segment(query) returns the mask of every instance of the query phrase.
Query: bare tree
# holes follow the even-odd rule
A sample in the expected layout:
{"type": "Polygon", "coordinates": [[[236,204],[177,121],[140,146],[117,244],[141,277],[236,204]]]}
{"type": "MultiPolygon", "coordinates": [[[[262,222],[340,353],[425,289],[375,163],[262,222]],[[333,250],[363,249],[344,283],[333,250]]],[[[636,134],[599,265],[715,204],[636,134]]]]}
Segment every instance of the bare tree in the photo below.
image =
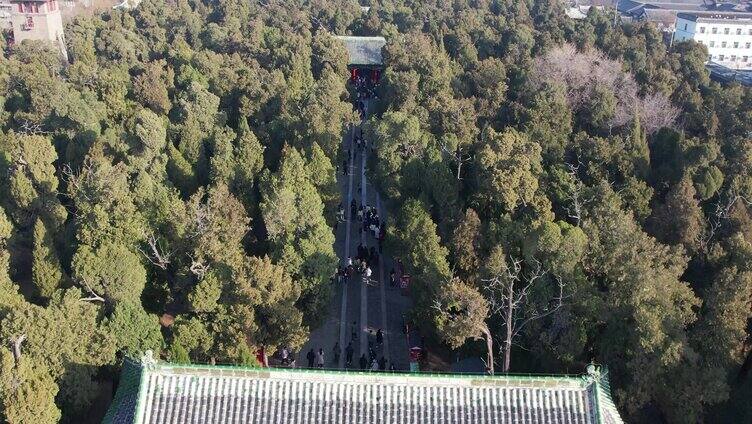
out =
{"type": "Polygon", "coordinates": [[[193,237],[198,237],[202,235],[207,232],[209,227],[210,221],[210,206],[206,203],[200,203],[195,207],[194,211],[193,222],[193,226],[192,230],[190,234],[193,237]]]}
{"type": "Polygon", "coordinates": [[[510,257],[505,259],[500,273],[482,281],[484,289],[484,294],[489,304],[489,314],[500,318],[504,324],[501,340],[504,361],[503,366],[503,371],[508,373],[511,363],[511,347],[526,325],[533,321],[541,319],[555,312],[563,305],[565,284],[562,279],[554,276],[551,280],[555,282],[558,294],[542,302],[531,299],[531,292],[537,285],[542,283],[548,271],[544,269],[540,262],[536,260],[533,269],[524,270],[522,259],[510,257]]]}
{"type": "Polygon", "coordinates": [[[190,270],[193,274],[197,276],[198,279],[202,279],[203,277],[209,269],[209,266],[198,259],[195,259],[192,255],[188,255],[191,260],[190,270]]]}
{"type": "Polygon", "coordinates": [[[579,169],[582,164],[578,159],[577,165],[567,163],[568,173],[574,182],[574,186],[567,199],[571,202],[571,206],[566,206],[565,209],[569,218],[573,219],[578,227],[580,226],[584,206],[589,202],[584,198],[583,193],[585,186],[579,176],[579,169]]]}
{"type": "Polygon", "coordinates": [[[707,229],[701,237],[699,242],[701,251],[706,252],[709,247],[714,237],[724,222],[730,218],[733,207],[738,201],[744,202],[747,205],[752,205],[752,201],[732,189],[729,192],[724,201],[723,197],[716,203],[714,211],[706,219],[706,227],[707,229]]]}
{"type": "Polygon", "coordinates": [[[533,86],[537,88],[547,84],[560,84],[564,86],[567,102],[572,110],[576,112],[588,106],[592,94],[596,86],[603,87],[612,92],[616,99],[614,114],[609,123],[609,128],[617,128],[627,124],[633,120],[635,113],[639,113],[643,127],[648,135],[663,127],[671,127],[679,114],[679,109],[672,105],[671,101],[665,94],[658,92],[640,96],[640,88],[633,76],[625,72],[620,62],[609,58],[601,52],[595,49],[579,51],[572,44],[565,44],[550,51],[536,59],[531,79],[533,86]]]}
{"type": "Polygon", "coordinates": [[[68,163],[62,166],[61,171],[68,186],[69,192],[68,196],[75,200],[79,199],[93,203],[111,198],[112,193],[112,188],[116,186],[119,178],[122,178],[125,172],[125,164],[121,162],[111,167],[106,167],[98,166],[90,156],[87,156],[78,170],[74,170],[68,163]]]}
{"type": "Polygon", "coordinates": [[[18,336],[10,338],[9,341],[11,345],[14,357],[15,363],[18,364],[20,360],[21,356],[21,344],[26,340],[27,336],[26,334],[22,334],[18,336]]]}
{"type": "Polygon", "coordinates": [[[145,238],[146,242],[149,247],[149,252],[146,252],[140,248],[139,250],[146,259],[154,265],[164,270],[166,270],[171,260],[172,252],[164,250],[166,249],[160,245],[159,241],[153,232],[147,234],[145,238]]]}
{"type": "Polygon", "coordinates": [[[43,130],[41,124],[37,123],[24,119],[20,120],[19,132],[20,132],[26,135],[47,135],[51,132],[43,130]]]}
{"type": "Polygon", "coordinates": [[[462,148],[458,145],[454,151],[444,142],[441,147],[443,152],[449,156],[457,163],[456,174],[456,178],[458,181],[461,180],[461,170],[464,163],[469,162],[473,157],[468,153],[463,152],[462,148]]]}

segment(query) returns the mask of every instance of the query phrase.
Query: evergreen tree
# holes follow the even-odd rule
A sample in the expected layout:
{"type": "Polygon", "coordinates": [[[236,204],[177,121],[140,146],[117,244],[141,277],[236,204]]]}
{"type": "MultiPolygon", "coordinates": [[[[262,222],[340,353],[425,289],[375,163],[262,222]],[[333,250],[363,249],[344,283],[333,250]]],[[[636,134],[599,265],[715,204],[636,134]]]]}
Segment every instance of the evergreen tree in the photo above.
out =
{"type": "Polygon", "coordinates": [[[490,128],[485,128],[482,137],[482,146],[476,157],[478,172],[478,184],[481,189],[480,201],[496,210],[510,212],[515,210],[518,205],[531,203],[538,187],[538,176],[541,171],[541,148],[537,143],[529,141],[525,135],[511,129],[503,133],[498,133],[490,128]]]}
{"type": "Polygon", "coordinates": [[[329,279],[337,264],[337,259],[333,249],[334,237],[323,216],[324,206],[299,152],[293,148],[287,148],[283,153],[279,171],[270,177],[262,188],[262,200],[260,207],[271,244],[271,257],[291,274],[302,290],[301,302],[307,316],[319,318],[329,297],[329,279]]]}
{"type": "Polygon", "coordinates": [[[472,209],[467,209],[462,220],[456,227],[452,235],[452,246],[453,262],[463,274],[469,276],[476,273],[480,263],[481,222],[476,212],[472,209]]]}
{"type": "Polygon", "coordinates": [[[29,359],[23,356],[15,359],[11,351],[3,347],[0,351],[0,419],[9,424],[17,424],[33,422],[41,424],[53,424],[59,422],[61,415],[59,408],[55,404],[55,398],[58,392],[58,388],[55,382],[44,367],[36,365],[29,359]]]}
{"type": "Polygon", "coordinates": [[[48,234],[44,223],[38,218],[34,226],[34,235],[32,274],[32,278],[36,291],[37,296],[47,299],[51,297],[53,292],[63,284],[63,272],[60,265],[53,240],[48,234]]]}
{"type": "Polygon", "coordinates": [[[111,316],[102,322],[102,328],[109,333],[114,340],[116,350],[132,357],[139,357],[147,351],[160,352],[163,342],[158,316],[147,313],[141,306],[139,302],[121,302],[116,305],[111,316]]]}
{"type": "Polygon", "coordinates": [[[689,179],[685,178],[672,188],[667,195],[664,204],[654,209],[653,216],[651,220],[653,231],[658,239],[668,244],[681,244],[691,253],[698,249],[701,240],[704,222],[702,211],[695,196],[695,188],[689,179]]]}

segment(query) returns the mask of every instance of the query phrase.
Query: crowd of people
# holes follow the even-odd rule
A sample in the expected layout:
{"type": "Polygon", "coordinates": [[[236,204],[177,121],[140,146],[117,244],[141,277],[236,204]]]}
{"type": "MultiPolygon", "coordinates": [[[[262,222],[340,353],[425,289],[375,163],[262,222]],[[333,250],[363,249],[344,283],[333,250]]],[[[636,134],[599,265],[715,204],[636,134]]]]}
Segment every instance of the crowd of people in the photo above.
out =
{"type": "Polygon", "coordinates": [[[350,83],[354,85],[359,100],[364,99],[378,98],[376,90],[376,86],[380,77],[380,71],[376,70],[372,70],[370,75],[365,75],[358,71],[355,71],[351,76],[350,83]]]}
{"type": "MultiPolygon", "coordinates": [[[[376,208],[366,203],[360,205],[354,197],[349,204],[349,219],[365,236],[366,241],[370,238],[373,242],[370,247],[360,243],[357,247],[356,255],[346,257],[338,267],[332,280],[340,284],[346,284],[357,272],[361,277],[364,284],[376,284],[373,278],[373,267],[378,263],[385,235],[386,222],[381,219],[376,208]]],[[[384,350],[384,333],[382,329],[367,331],[367,352],[363,352],[355,365],[355,348],[361,329],[355,321],[351,327],[351,339],[344,348],[336,341],[331,351],[331,366],[336,369],[344,352],[344,368],[349,369],[356,368],[362,370],[376,371],[395,370],[395,365],[386,359],[387,354],[384,350]]],[[[350,81],[355,87],[357,94],[357,110],[364,121],[368,111],[368,99],[375,97],[375,81],[373,75],[367,77],[354,72],[350,81]]],[[[355,128],[349,149],[355,149],[354,155],[352,150],[347,150],[346,158],[342,163],[342,176],[348,175],[352,164],[350,162],[358,153],[367,154],[374,148],[368,145],[361,128],[355,128]]],[[[317,349],[312,348],[306,353],[307,368],[323,368],[327,366],[325,349],[321,347],[317,349]]],[[[294,356],[288,347],[281,350],[281,362],[283,366],[295,367],[294,356]]],[[[348,222],[345,204],[340,203],[336,212],[337,223],[348,222]]],[[[391,286],[395,286],[395,272],[393,268],[390,277],[391,286]]],[[[358,194],[362,193],[359,185],[358,194]]]]}
{"type": "MultiPolygon", "coordinates": [[[[363,353],[359,359],[358,364],[358,369],[365,371],[384,371],[386,370],[395,371],[396,367],[387,360],[383,353],[384,337],[383,329],[378,329],[375,333],[369,330],[368,337],[368,353],[363,353]],[[376,351],[381,351],[380,358],[376,351]]],[[[353,368],[355,349],[352,343],[357,342],[359,330],[357,326],[357,322],[353,322],[351,336],[351,340],[344,349],[345,359],[345,369],[349,369],[353,368]]],[[[312,348],[306,355],[307,363],[307,368],[324,368],[326,365],[325,354],[323,347],[316,350],[312,348]]],[[[288,347],[281,350],[281,362],[283,366],[295,367],[295,360],[288,347]]],[[[343,350],[338,342],[335,342],[332,351],[332,368],[338,367],[343,350]]]]}

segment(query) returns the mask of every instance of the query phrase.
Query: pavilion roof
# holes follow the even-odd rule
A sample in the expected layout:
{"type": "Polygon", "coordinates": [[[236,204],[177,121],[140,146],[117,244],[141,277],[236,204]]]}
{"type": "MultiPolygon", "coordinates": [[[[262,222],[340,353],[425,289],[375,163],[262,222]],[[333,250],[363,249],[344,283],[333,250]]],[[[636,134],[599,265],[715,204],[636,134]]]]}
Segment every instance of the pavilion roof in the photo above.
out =
{"type": "Polygon", "coordinates": [[[523,423],[619,424],[623,423],[611,400],[606,373],[583,376],[527,376],[511,375],[499,376],[354,372],[212,366],[175,365],[155,362],[146,357],[141,363],[126,359],[117,393],[105,418],[104,423],[275,423],[388,423],[392,422],[407,423],[523,423]]]}
{"type": "Polygon", "coordinates": [[[373,66],[382,65],[382,49],[386,44],[386,40],[382,37],[341,36],[334,37],[343,41],[349,53],[349,65],[354,65],[373,66]]]}

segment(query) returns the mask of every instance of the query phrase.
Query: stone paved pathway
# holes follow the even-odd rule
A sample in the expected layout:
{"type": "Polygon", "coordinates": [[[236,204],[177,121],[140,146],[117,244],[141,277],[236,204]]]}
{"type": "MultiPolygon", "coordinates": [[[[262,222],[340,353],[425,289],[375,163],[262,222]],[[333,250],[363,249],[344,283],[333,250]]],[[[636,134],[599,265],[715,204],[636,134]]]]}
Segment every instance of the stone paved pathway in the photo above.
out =
{"type": "MultiPolygon", "coordinates": [[[[351,341],[354,349],[352,369],[359,369],[359,359],[362,354],[368,355],[369,340],[374,346],[376,330],[381,329],[384,333],[384,344],[376,350],[377,358],[383,357],[398,370],[409,370],[408,351],[410,343],[402,332],[403,318],[411,306],[411,302],[399,289],[390,287],[388,274],[394,265],[393,259],[385,248],[379,256],[379,263],[373,267],[372,279],[377,283],[367,286],[362,283],[360,274],[356,273],[344,284],[335,286],[335,293],[329,306],[327,317],[320,327],[312,330],[310,338],[298,354],[297,367],[307,367],[306,353],[311,349],[324,348],[326,368],[345,369],[345,348],[351,341]],[[342,352],[339,362],[334,363],[333,348],[338,341],[342,352]],[[354,332],[358,340],[351,339],[354,332]]],[[[346,176],[339,172],[338,180],[348,221],[337,226],[335,249],[343,266],[347,257],[356,255],[358,243],[368,247],[377,245],[377,241],[371,234],[361,231],[362,223],[348,213],[351,199],[355,198],[358,205],[367,204],[377,208],[380,220],[384,221],[387,213],[379,195],[367,176],[366,167],[368,151],[358,151],[352,142],[355,131],[361,131],[357,126],[343,139],[343,150],[350,153],[349,168],[346,176]]]]}

